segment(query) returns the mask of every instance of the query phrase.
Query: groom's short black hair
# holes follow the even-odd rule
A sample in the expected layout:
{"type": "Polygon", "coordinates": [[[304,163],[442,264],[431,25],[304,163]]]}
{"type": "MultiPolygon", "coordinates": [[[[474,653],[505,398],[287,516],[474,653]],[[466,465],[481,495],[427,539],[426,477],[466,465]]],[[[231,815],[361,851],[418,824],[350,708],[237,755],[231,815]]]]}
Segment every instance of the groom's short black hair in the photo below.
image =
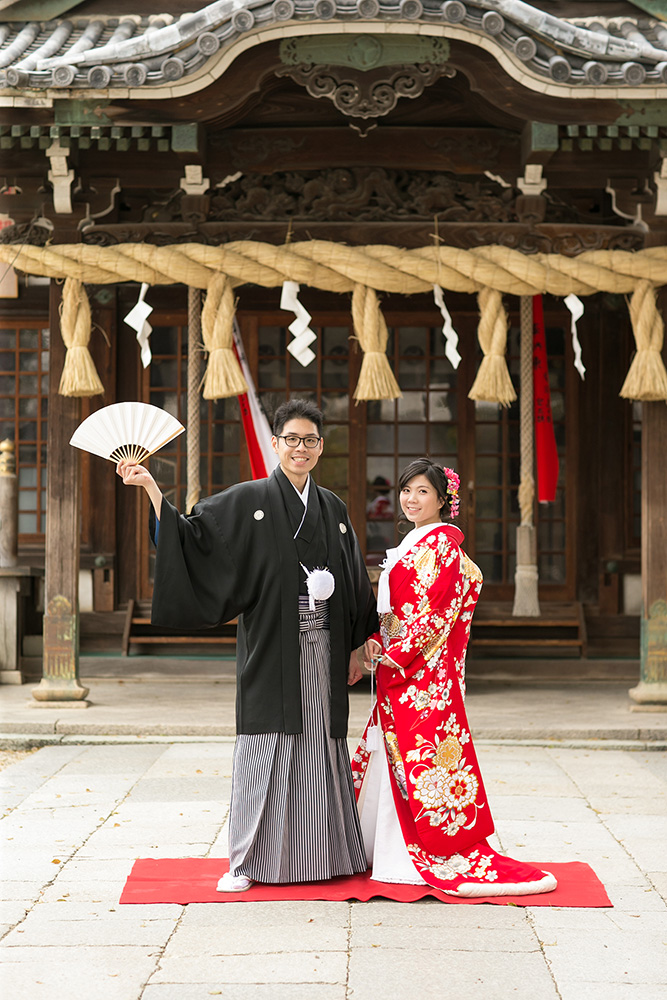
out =
{"type": "Polygon", "coordinates": [[[318,435],[323,437],[323,413],[312,401],[305,399],[293,398],[280,405],[273,415],[273,433],[276,437],[280,435],[286,423],[293,419],[304,419],[310,421],[316,426],[318,435]]]}

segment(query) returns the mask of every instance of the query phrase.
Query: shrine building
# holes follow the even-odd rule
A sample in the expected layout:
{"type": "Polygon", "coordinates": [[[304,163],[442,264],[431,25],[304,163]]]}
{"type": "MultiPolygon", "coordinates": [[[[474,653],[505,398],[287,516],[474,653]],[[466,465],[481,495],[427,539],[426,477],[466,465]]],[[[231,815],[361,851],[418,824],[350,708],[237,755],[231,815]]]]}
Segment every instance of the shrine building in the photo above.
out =
{"type": "Polygon", "coordinates": [[[655,0],[221,0],[193,10],[193,0],[119,0],[5,0],[0,5],[0,427],[5,475],[18,477],[18,557],[0,568],[4,613],[15,629],[0,648],[2,681],[40,680],[43,700],[81,699],[78,652],[217,652],[230,633],[173,645],[138,625],[151,600],[153,563],[144,491],[123,489],[112,464],[70,448],[70,435],[85,416],[104,405],[129,399],[153,403],[177,417],[188,429],[149,461],[162,490],[181,509],[252,474],[237,396],[243,381],[231,344],[236,325],[254,384],[267,415],[291,395],[311,398],[325,411],[325,448],[315,478],[346,501],[372,576],[396,536],[396,478],[409,461],[424,454],[459,471],[465,547],[485,579],[470,651],[493,671],[492,657],[562,657],[563,676],[589,675],[579,664],[622,657],[638,660],[633,697],[638,704],[667,701],[667,383],[663,338],[667,277],[667,3],[655,0]],[[553,499],[541,503],[539,436],[547,398],[559,464],[553,499]],[[306,352],[291,347],[294,312],[280,307],[285,282],[295,282],[315,336],[306,352]],[[147,349],[125,319],[139,300],[151,307],[147,349]],[[541,307],[546,352],[540,396],[532,375],[541,307]]]}

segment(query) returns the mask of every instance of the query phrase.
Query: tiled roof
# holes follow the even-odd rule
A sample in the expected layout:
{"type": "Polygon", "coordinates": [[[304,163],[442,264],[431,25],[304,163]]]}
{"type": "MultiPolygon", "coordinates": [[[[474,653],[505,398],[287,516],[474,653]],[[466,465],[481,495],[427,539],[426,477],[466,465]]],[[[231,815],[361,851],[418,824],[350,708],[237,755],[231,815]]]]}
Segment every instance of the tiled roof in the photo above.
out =
{"type": "Polygon", "coordinates": [[[203,88],[222,72],[224,52],[240,40],[245,47],[273,38],[313,34],[313,24],[325,33],[349,33],[351,23],[368,32],[396,31],[396,23],[405,25],[405,32],[461,40],[491,51],[509,74],[533,89],[568,96],[604,96],[612,91],[645,93],[649,96],[667,96],[667,24],[647,17],[615,18],[558,18],[520,0],[366,0],[219,0],[197,11],[174,19],[171,15],[95,18],[0,24],[0,90],[6,97],[23,97],[41,91],[137,93],[176,94],[187,84],[187,91],[203,88]]]}

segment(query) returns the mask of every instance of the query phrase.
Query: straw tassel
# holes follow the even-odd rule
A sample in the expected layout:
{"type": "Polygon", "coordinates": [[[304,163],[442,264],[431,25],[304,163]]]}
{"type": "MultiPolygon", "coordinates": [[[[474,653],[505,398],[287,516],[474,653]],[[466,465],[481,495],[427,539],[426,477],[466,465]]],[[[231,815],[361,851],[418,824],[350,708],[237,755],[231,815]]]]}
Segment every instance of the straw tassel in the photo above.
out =
{"type": "Polygon", "coordinates": [[[661,354],[664,336],[663,320],[656,307],[656,289],[650,281],[644,280],[637,283],[629,304],[629,308],[637,349],[620,393],[621,397],[632,400],[651,401],[667,400],[667,373],[661,354]]]}
{"type": "Polygon", "coordinates": [[[509,406],[517,397],[507,367],[505,356],[508,322],[500,291],[485,287],[478,294],[478,302],[480,310],[480,319],[478,329],[478,337],[484,356],[472,387],[468,395],[470,399],[498,403],[503,406],[509,406]]]}
{"type": "Polygon", "coordinates": [[[353,289],[352,312],[355,333],[364,353],[361,369],[354,397],[357,401],[368,400],[394,399],[403,396],[389,364],[386,352],[388,333],[386,323],[379,307],[377,296],[374,290],[357,283],[353,289]]]}
{"type": "Polygon", "coordinates": [[[88,298],[84,287],[80,281],[69,277],[65,282],[61,307],[61,334],[67,350],[59,386],[59,394],[69,397],[89,397],[104,393],[104,388],[101,382],[88,348],[91,329],[91,313],[88,298]]]}
{"type": "Polygon", "coordinates": [[[201,316],[203,344],[209,353],[202,394],[205,399],[216,399],[241,395],[249,391],[237,358],[232,348],[235,307],[232,286],[226,275],[218,272],[211,278],[201,316]]]}

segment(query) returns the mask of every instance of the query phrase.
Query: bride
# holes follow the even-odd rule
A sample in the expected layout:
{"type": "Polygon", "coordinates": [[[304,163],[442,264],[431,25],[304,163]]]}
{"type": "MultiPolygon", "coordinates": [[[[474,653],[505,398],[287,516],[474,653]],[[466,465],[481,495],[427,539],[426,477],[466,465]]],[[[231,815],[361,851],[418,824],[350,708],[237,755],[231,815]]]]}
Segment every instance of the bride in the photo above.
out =
{"type": "Polygon", "coordinates": [[[464,666],[472,616],[482,585],[482,573],[460,548],[464,536],[458,527],[444,521],[458,514],[458,475],[426,459],[418,459],[408,465],[399,478],[399,499],[404,516],[414,525],[397,548],[388,550],[378,588],[379,633],[367,640],[365,658],[377,681],[377,700],[352,764],[368,861],[373,867],[373,880],[431,885],[449,894],[468,897],[535,894],[552,891],[557,883],[553,875],[496,853],[486,842],[494,827],[464,707],[464,666]]]}

